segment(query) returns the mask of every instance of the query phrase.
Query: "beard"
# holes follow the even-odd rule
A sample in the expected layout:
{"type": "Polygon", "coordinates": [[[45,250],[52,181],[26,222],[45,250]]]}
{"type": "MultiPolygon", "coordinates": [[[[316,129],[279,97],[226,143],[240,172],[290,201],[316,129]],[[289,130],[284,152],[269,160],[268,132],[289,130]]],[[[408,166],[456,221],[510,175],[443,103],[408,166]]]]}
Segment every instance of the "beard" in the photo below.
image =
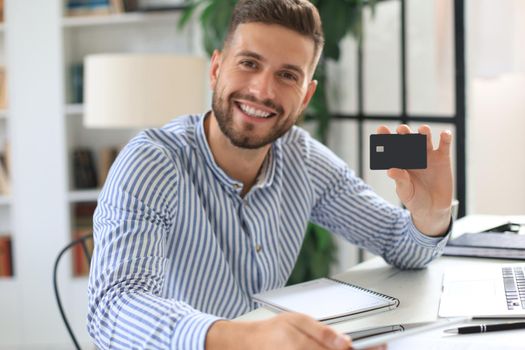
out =
{"type": "Polygon", "coordinates": [[[294,125],[296,118],[283,118],[284,123],[276,123],[275,127],[266,135],[262,136],[256,136],[252,135],[257,126],[250,123],[243,123],[242,130],[236,130],[234,126],[233,115],[235,106],[233,100],[236,99],[242,99],[266,106],[275,110],[277,114],[268,118],[282,118],[284,111],[281,106],[270,100],[260,101],[253,96],[235,92],[230,95],[228,99],[222,98],[215,88],[212,97],[212,110],[215,116],[220,129],[224,135],[228,138],[233,145],[240,148],[253,149],[257,149],[272,143],[286,133],[294,125]]]}

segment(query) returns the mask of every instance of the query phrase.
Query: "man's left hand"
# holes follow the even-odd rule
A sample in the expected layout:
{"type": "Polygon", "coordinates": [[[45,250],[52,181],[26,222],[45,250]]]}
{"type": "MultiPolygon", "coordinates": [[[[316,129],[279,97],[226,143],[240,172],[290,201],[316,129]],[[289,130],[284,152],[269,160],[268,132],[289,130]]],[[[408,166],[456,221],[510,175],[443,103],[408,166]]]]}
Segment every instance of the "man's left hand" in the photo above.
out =
{"type": "MultiPolygon", "coordinates": [[[[388,176],[396,182],[396,192],[401,201],[411,213],[413,221],[418,230],[429,236],[436,236],[443,235],[449,226],[451,215],[451,207],[453,191],[453,184],[450,153],[452,134],[448,130],[441,132],[439,146],[436,150],[433,146],[430,126],[424,125],[418,129],[419,133],[427,136],[427,168],[419,170],[408,170],[393,168],[387,171],[388,176]]],[[[409,134],[412,130],[406,125],[399,125],[396,130],[398,134],[409,134]]],[[[376,130],[380,134],[389,134],[390,130],[383,125],[376,130]]]]}

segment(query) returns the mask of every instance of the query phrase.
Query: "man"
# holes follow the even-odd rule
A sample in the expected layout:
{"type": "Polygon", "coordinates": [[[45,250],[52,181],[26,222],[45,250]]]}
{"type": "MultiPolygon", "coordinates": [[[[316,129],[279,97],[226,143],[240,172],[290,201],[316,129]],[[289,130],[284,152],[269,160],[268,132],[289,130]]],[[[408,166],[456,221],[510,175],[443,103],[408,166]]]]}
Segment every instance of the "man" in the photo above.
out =
{"type": "MultiPolygon", "coordinates": [[[[345,349],[350,348],[350,339],[301,314],[281,314],[268,320],[253,322],[227,321],[258,307],[251,298],[254,293],[284,286],[298,255],[308,219],[385,258],[389,262],[402,268],[420,268],[440,254],[451,222],[452,179],[449,153],[451,133],[442,133],[438,150],[433,149],[428,126],[422,126],[418,131],[428,136],[428,169],[419,171],[389,170],[388,174],[395,180],[399,197],[409,211],[390,205],[375,194],[334,154],[294,125],[316,90],[316,82],[311,80],[323,46],[323,36],[318,11],[306,0],[241,0],[236,6],[223,51],[212,54],[210,74],[213,97],[212,110],[202,115],[177,118],[162,129],[147,130],[131,140],[118,157],[100,196],[95,218],[95,249],[89,283],[89,331],[99,348],[146,349],[345,349]]],[[[409,133],[410,129],[404,125],[397,128],[397,133],[409,133]]],[[[378,132],[390,132],[382,126],[378,132]]]]}

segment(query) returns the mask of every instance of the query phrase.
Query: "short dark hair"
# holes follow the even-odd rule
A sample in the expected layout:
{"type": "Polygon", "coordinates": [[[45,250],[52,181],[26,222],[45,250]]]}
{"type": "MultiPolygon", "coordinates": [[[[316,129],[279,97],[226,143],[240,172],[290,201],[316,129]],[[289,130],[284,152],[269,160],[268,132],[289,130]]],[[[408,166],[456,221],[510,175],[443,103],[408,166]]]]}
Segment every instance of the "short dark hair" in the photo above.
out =
{"type": "Polygon", "coordinates": [[[324,44],[324,36],[320,16],[316,7],[309,0],[239,0],[234,8],[225,42],[225,47],[233,35],[239,24],[257,22],[267,24],[277,24],[292,30],[313,40],[314,44],[314,60],[316,63],[324,44]]]}

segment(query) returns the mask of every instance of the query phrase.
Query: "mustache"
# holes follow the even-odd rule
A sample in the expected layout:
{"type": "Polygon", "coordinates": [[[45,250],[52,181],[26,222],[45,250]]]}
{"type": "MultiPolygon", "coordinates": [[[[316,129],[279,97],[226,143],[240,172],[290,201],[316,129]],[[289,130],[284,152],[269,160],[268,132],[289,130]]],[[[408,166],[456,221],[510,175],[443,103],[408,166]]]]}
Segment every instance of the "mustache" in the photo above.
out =
{"type": "Polygon", "coordinates": [[[249,94],[245,94],[236,92],[231,94],[230,99],[230,100],[237,99],[242,99],[259,104],[263,105],[267,107],[275,110],[280,114],[284,113],[284,111],[283,107],[276,103],[272,100],[270,99],[260,100],[255,97],[255,96],[249,94]]]}

